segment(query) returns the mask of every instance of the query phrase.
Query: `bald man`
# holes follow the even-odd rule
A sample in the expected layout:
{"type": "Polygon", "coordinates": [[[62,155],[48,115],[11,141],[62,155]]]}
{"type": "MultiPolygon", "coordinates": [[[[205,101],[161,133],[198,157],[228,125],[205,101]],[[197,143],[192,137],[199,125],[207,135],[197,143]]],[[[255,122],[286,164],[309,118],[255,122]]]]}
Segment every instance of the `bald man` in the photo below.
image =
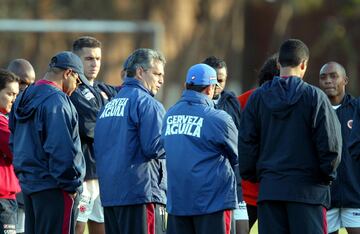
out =
{"type": "Polygon", "coordinates": [[[35,81],[35,72],[30,62],[24,59],[13,59],[9,64],[7,68],[7,70],[8,70],[14,73],[18,76],[20,77],[20,82],[19,91],[22,92],[31,84],[35,81]]]}
{"type": "Polygon", "coordinates": [[[319,86],[326,94],[335,110],[341,125],[342,138],[343,140],[342,157],[341,162],[337,170],[337,177],[331,186],[331,207],[327,212],[328,232],[333,234],[339,232],[337,231],[344,226],[349,234],[355,234],[360,233],[360,162],[355,161],[350,155],[347,147],[352,127],[353,117],[356,104],[355,100],[351,95],[347,94],[345,88],[348,83],[348,78],[343,66],[336,62],[329,62],[322,66],[319,76],[319,86]]]}
{"type": "MultiPolygon", "coordinates": [[[[15,74],[20,78],[19,87],[19,94],[24,91],[27,87],[35,81],[35,72],[30,62],[24,59],[19,58],[11,61],[8,66],[7,69],[15,74]]],[[[18,210],[18,222],[16,226],[17,232],[18,233],[24,233],[25,219],[24,206],[23,197],[21,193],[17,194],[18,210]]]]}

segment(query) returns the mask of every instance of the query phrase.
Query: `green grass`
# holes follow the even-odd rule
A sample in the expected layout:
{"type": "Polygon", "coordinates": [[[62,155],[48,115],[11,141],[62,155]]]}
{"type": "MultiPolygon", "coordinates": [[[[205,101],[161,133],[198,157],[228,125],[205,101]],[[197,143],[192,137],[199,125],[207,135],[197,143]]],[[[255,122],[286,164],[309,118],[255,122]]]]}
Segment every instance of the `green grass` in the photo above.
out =
{"type": "MultiPolygon", "coordinates": [[[[258,229],[257,222],[256,222],[250,232],[250,234],[258,234],[258,229]]],[[[344,229],[340,229],[340,230],[339,234],[347,234],[347,231],[344,229]]],[[[88,234],[88,230],[87,225],[84,232],[84,234],[88,234]]]]}
{"type": "MultiPolygon", "coordinates": [[[[256,222],[250,232],[250,234],[258,234],[258,229],[257,222],[256,222]]],[[[347,234],[347,231],[346,230],[342,228],[342,230],[341,228],[339,234],[347,234]]]]}

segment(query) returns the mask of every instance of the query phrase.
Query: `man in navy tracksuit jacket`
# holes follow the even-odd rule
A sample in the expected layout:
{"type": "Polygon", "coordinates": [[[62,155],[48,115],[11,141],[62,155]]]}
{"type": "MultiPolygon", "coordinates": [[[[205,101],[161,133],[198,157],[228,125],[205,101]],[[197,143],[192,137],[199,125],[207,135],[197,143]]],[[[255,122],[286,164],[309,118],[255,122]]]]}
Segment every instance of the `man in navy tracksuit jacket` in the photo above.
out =
{"type": "Polygon", "coordinates": [[[95,38],[87,36],[82,36],[73,42],[72,51],[79,56],[83,63],[84,67],[84,73],[89,83],[82,83],[70,97],[79,115],[79,128],[82,150],[85,158],[86,166],[86,173],[83,185],[83,191],[80,196],[79,209],[79,214],[77,219],[76,228],[77,234],[83,234],[87,223],[89,233],[105,234],[103,209],[101,205],[99,190],[98,177],[96,172],[96,168],[93,144],[94,140],[94,131],[97,115],[99,111],[112,97],[116,96],[117,92],[114,87],[97,80],[101,65],[101,42],[95,38]]]}
{"type": "Polygon", "coordinates": [[[236,181],[233,168],[237,166],[237,129],[230,116],[224,111],[214,109],[212,98],[217,81],[216,72],[213,68],[205,64],[196,64],[189,69],[186,80],[186,89],[183,93],[181,98],[167,113],[164,119],[162,137],[167,157],[168,183],[167,210],[169,214],[168,221],[168,233],[174,234],[179,233],[195,234],[208,233],[230,233],[231,210],[236,208],[237,204],[236,187],[236,181]]]}
{"type": "Polygon", "coordinates": [[[259,188],[258,207],[259,233],[298,233],[321,234],[326,233],[326,211],[324,207],[330,207],[330,192],[329,185],[336,175],[336,169],[340,160],[342,142],[340,125],[336,115],[326,95],[319,89],[305,83],[302,79],[306,70],[309,54],[307,46],[298,39],[289,39],[282,44],[279,51],[280,77],[276,77],[271,81],[266,82],[251,95],[242,116],[239,143],[239,167],[242,178],[260,182],[259,188]]]}
{"type": "Polygon", "coordinates": [[[127,76],[117,96],[107,103],[99,114],[95,129],[94,144],[97,171],[99,179],[101,203],[104,207],[105,225],[106,233],[132,233],[136,234],[149,233],[163,233],[165,228],[164,217],[164,204],[166,204],[166,182],[165,153],[160,138],[162,120],[165,114],[165,108],[153,96],[157,93],[163,82],[165,59],[159,52],[149,49],[137,49],[130,57],[127,69],[127,76]]]}
{"type": "MultiPolygon", "coordinates": [[[[215,109],[223,110],[231,116],[238,131],[240,127],[241,108],[240,103],[237,98],[235,94],[231,91],[225,89],[227,81],[227,67],[225,61],[214,56],[209,56],[211,57],[206,58],[202,63],[206,64],[214,68],[217,74],[217,80],[219,84],[215,89],[214,94],[213,100],[215,104],[215,109]]],[[[235,170],[235,174],[237,181],[237,194],[238,198],[239,206],[234,212],[233,218],[235,226],[232,233],[243,234],[248,234],[249,230],[249,224],[248,222],[249,218],[247,213],[246,204],[243,199],[240,174],[239,173],[238,166],[235,170]]]]}
{"type": "Polygon", "coordinates": [[[78,56],[70,52],[61,52],[53,57],[48,70],[43,79],[30,86],[17,98],[10,116],[10,127],[11,133],[10,142],[14,156],[14,168],[19,180],[24,197],[25,211],[25,232],[30,234],[47,233],[74,233],[74,226],[75,218],[72,214],[74,199],[81,191],[81,186],[85,173],[85,163],[81,148],[78,127],[78,118],[76,110],[70,100],[69,96],[84,79],[82,62],[78,56]]]}
{"type": "Polygon", "coordinates": [[[342,159],[337,171],[337,177],[331,186],[331,209],[327,211],[328,231],[333,234],[337,233],[340,228],[345,227],[350,234],[359,233],[360,229],[360,163],[350,156],[347,146],[352,128],[353,118],[356,106],[356,99],[346,93],[345,88],[348,82],[348,78],[343,66],[335,62],[329,62],[321,67],[319,78],[319,86],[326,94],[335,110],[341,124],[343,142],[342,155],[342,159]]]}

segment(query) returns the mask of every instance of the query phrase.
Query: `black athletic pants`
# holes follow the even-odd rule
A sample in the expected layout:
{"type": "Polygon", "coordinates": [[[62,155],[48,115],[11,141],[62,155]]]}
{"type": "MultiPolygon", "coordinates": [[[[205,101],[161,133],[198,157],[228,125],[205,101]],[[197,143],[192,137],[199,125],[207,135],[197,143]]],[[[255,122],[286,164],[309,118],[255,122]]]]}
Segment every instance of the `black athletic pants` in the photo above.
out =
{"type": "Polygon", "coordinates": [[[263,201],[258,203],[258,222],[259,234],[322,234],[327,233],[326,210],[323,206],[292,202],[274,201],[263,201]]]}
{"type": "Polygon", "coordinates": [[[163,234],[166,232],[165,209],[165,205],[150,203],[145,204],[122,206],[104,207],[105,230],[106,234],[163,234]]]}
{"type": "Polygon", "coordinates": [[[0,199],[0,233],[12,233],[16,234],[16,227],[15,227],[17,220],[17,204],[15,199],[0,199]]]}
{"type": "Polygon", "coordinates": [[[25,210],[25,234],[38,234],[42,233],[53,234],[71,234],[75,232],[75,219],[73,211],[74,200],[68,193],[63,191],[59,189],[51,189],[34,193],[30,195],[23,194],[24,198],[25,210]]]}
{"type": "Polygon", "coordinates": [[[208,233],[215,234],[229,234],[231,229],[232,212],[229,210],[224,210],[226,211],[221,211],[209,214],[204,215],[190,216],[180,216],[168,215],[168,219],[167,234],[210,234],[208,233]]]}
{"type": "Polygon", "coordinates": [[[249,228],[250,230],[256,221],[258,217],[257,210],[257,206],[253,206],[253,205],[246,204],[247,212],[248,212],[249,222],[249,228]]]}

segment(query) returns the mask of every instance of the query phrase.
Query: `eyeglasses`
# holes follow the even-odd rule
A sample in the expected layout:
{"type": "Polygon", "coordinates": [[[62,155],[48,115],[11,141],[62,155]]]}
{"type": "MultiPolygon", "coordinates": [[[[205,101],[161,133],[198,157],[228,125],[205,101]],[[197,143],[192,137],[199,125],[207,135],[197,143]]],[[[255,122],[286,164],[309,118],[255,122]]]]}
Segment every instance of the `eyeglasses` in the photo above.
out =
{"type": "Polygon", "coordinates": [[[218,83],[216,83],[215,86],[215,88],[222,89],[224,88],[218,83]]]}
{"type": "Polygon", "coordinates": [[[19,83],[21,85],[28,87],[31,83],[31,81],[23,79],[21,79],[19,83]]]}
{"type": "Polygon", "coordinates": [[[82,82],[79,76],[79,74],[73,71],[72,72],[73,78],[74,76],[76,80],[76,84],[77,86],[81,84],[82,84],[82,82]]]}

